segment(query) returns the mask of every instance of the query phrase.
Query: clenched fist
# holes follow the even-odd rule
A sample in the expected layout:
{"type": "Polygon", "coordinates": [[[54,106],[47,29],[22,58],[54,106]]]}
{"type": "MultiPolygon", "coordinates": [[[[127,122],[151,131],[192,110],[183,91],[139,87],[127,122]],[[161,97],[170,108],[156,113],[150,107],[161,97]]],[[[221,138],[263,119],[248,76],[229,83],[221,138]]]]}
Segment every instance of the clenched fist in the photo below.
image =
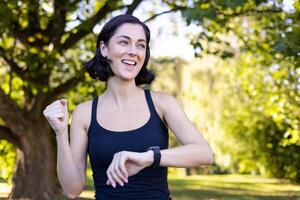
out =
{"type": "Polygon", "coordinates": [[[44,115],[48,121],[50,125],[57,135],[58,134],[64,134],[68,129],[68,111],[67,100],[65,99],[61,99],[54,102],[47,106],[43,112],[44,115]]]}

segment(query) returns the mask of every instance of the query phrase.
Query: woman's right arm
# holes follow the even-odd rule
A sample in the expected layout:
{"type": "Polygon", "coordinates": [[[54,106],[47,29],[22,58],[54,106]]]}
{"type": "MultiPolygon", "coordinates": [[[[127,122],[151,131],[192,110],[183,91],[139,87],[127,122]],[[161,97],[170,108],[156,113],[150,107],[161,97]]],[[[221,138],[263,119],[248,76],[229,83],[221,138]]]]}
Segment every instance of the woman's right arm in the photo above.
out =
{"type": "Polygon", "coordinates": [[[86,109],[84,104],[78,105],[76,109],[73,111],[72,120],[70,131],[70,143],[68,137],[68,115],[67,100],[59,100],[52,103],[44,110],[44,114],[56,134],[57,146],[57,169],[58,177],[64,193],[70,198],[75,198],[80,195],[84,188],[85,181],[86,175],[86,163],[87,141],[88,143],[86,128],[87,120],[89,116],[86,109]]]}

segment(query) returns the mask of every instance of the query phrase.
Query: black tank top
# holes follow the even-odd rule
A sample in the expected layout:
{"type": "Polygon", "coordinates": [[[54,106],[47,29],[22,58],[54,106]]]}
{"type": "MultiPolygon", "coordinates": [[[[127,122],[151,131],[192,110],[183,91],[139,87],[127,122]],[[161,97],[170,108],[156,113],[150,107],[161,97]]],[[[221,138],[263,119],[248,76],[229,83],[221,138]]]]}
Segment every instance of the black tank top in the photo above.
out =
{"type": "Polygon", "coordinates": [[[133,130],[118,132],[105,129],[96,120],[97,112],[98,97],[94,98],[92,104],[92,114],[91,123],[88,132],[88,152],[92,169],[95,189],[95,198],[98,200],[148,200],[167,200],[171,199],[167,180],[167,167],[152,168],[146,167],[137,174],[129,177],[127,182],[123,187],[117,184],[116,188],[106,185],[107,178],[106,171],[112,160],[114,154],[120,151],[144,152],[151,146],[160,146],[161,149],[168,149],[168,130],[164,125],[161,119],[155,109],[149,90],[144,90],[145,96],[150,113],[150,119],[142,126],[133,130]]]}

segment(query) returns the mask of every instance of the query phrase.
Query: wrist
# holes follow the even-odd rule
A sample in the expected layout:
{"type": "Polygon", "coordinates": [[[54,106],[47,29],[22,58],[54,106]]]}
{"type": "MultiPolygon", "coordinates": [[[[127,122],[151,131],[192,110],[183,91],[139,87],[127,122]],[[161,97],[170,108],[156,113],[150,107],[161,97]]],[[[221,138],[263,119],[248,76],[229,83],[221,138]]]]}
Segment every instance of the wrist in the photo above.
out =
{"type": "Polygon", "coordinates": [[[158,146],[152,146],[147,149],[151,151],[152,151],[153,159],[153,161],[151,165],[149,166],[152,168],[158,168],[160,165],[161,158],[160,147],[158,146]]]}
{"type": "Polygon", "coordinates": [[[146,167],[149,167],[153,164],[154,160],[154,152],[151,150],[149,150],[146,152],[145,153],[146,162],[145,160],[146,163],[146,167]]]}
{"type": "Polygon", "coordinates": [[[56,133],[56,138],[57,142],[67,140],[68,142],[68,132],[63,132],[65,133],[56,133]]]}

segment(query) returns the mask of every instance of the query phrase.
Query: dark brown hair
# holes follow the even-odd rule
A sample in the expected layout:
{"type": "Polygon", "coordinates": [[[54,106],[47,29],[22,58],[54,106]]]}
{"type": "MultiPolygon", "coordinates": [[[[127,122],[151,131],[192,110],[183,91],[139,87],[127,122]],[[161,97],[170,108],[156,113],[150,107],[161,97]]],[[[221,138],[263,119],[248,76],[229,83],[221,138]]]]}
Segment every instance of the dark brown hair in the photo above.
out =
{"type": "Polygon", "coordinates": [[[147,69],[147,65],[149,61],[150,55],[149,40],[150,42],[150,31],[148,27],[142,22],[137,18],[133,16],[128,14],[119,15],[109,20],[104,26],[100,32],[97,40],[96,51],[95,56],[90,60],[84,63],[84,68],[89,74],[93,79],[98,79],[102,81],[107,81],[110,76],[115,76],[110,66],[110,62],[107,58],[102,56],[100,49],[100,43],[102,40],[107,47],[111,38],[115,33],[119,27],[125,23],[138,24],[142,26],[144,30],[146,38],[146,54],[144,63],[140,71],[135,79],[136,85],[146,84],[150,84],[154,80],[155,76],[151,70],[147,69]]]}

